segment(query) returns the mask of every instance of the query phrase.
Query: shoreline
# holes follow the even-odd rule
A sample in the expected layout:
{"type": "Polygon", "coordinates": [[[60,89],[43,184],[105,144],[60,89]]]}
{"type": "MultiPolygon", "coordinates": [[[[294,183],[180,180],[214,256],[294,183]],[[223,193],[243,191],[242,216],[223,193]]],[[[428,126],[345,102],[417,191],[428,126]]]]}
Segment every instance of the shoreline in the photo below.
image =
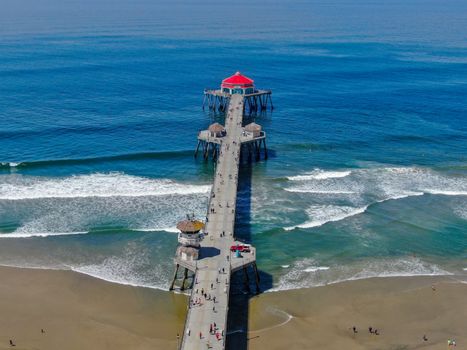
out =
{"type": "MultiPolygon", "coordinates": [[[[265,293],[250,298],[248,333],[250,350],[281,349],[292,346],[296,349],[320,348],[331,349],[412,349],[419,348],[434,349],[444,345],[447,339],[456,339],[458,345],[467,343],[467,335],[462,327],[467,323],[467,285],[465,280],[456,280],[449,276],[412,276],[408,277],[381,277],[337,283],[326,286],[265,293]],[[380,335],[370,335],[367,329],[370,325],[380,330],[380,335]],[[356,326],[359,332],[354,335],[351,326],[356,326]],[[420,340],[423,335],[428,336],[428,341],[420,340]],[[436,291],[430,288],[434,283],[436,291]]],[[[8,267],[0,267],[0,312],[7,317],[0,318],[0,349],[10,349],[9,339],[13,339],[17,349],[149,349],[176,348],[176,334],[182,332],[187,304],[187,296],[146,287],[117,284],[71,270],[49,270],[8,267]]],[[[236,333],[245,332],[244,325],[231,325],[229,332],[234,338],[236,333]]]]}

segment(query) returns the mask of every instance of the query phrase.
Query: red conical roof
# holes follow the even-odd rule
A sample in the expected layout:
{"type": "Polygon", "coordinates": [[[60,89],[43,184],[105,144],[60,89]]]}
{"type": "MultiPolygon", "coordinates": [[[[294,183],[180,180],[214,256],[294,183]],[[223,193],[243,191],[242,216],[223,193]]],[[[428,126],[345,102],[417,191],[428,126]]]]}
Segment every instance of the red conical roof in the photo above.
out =
{"type": "Polygon", "coordinates": [[[230,87],[236,85],[234,86],[248,87],[253,86],[254,80],[251,79],[243,75],[239,72],[237,71],[235,74],[227,78],[222,81],[222,87],[230,87]]]}

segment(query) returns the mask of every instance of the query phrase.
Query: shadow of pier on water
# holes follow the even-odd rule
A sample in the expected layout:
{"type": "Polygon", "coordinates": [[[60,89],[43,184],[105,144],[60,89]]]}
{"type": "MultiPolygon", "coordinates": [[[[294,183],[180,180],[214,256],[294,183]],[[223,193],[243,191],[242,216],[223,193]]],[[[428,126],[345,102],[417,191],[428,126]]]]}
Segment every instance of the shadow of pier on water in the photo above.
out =
{"type": "MultiPolygon", "coordinates": [[[[229,301],[229,309],[227,327],[226,349],[233,350],[237,350],[248,349],[248,345],[249,339],[248,334],[249,330],[248,325],[250,313],[249,308],[250,299],[257,295],[256,291],[254,271],[251,267],[248,270],[248,280],[246,277],[244,271],[240,270],[232,274],[229,301]]],[[[252,234],[252,178],[255,161],[244,156],[240,165],[239,174],[237,202],[235,232],[236,239],[254,245],[252,234]]],[[[258,269],[260,281],[260,288],[259,293],[272,288],[273,279],[271,275],[258,269]]]]}

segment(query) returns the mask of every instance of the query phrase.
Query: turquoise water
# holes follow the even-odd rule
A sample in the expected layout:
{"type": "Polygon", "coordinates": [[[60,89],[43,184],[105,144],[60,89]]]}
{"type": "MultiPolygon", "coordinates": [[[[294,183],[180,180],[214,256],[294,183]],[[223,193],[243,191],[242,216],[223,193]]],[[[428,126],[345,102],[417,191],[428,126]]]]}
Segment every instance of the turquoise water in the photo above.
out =
{"type": "Polygon", "coordinates": [[[289,289],[375,276],[444,274],[467,275],[467,49],[465,36],[467,5],[460,1],[365,2],[358,4],[342,0],[332,3],[285,2],[190,3],[118,2],[58,2],[50,0],[37,5],[28,1],[8,2],[0,15],[0,220],[0,265],[71,269],[116,282],[166,289],[173,268],[171,259],[176,247],[175,223],[192,212],[203,218],[213,173],[213,163],[193,159],[197,131],[224,117],[201,108],[203,88],[219,86],[221,80],[239,70],[256,80],[257,87],[273,89],[274,111],[254,118],[268,133],[269,160],[242,167],[237,224],[238,235],[258,246],[258,266],[273,277],[273,289],[289,289]]]}

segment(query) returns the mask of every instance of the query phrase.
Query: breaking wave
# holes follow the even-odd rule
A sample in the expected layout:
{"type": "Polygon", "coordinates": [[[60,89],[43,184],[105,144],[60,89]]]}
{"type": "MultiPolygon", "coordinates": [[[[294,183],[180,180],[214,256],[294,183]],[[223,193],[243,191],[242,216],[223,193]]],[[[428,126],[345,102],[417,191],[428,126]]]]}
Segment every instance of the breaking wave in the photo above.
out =
{"type": "Polygon", "coordinates": [[[288,180],[295,181],[316,180],[322,180],[334,178],[342,178],[347,176],[351,174],[351,171],[325,171],[320,169],[316,169],[316,170],[308,174],[287,177],[288,180]]]}
{"type": "Polygon", "coordinates": [[[467,191],[450,191],[440,190],[430,189],[426,189],[425,192],[431,194],[439,195],[454,196],[467,196],[467,191]]]}
{"type": "Polygon", "coordinates": [[[3,168],[13,168],[17,167],[21,165],[21,163],[13,162],[0,162],[0,169],[3,168]]]}
{"type": "Polygon", "coordinates": [[[87,165],[98,164],[103,162],[136,161],[143,160],[184,158],[192,156],[192,150],[181,150],[177,151],[146,152],[144,152],[94,157],[86,158],[64,159],[56,159],[32,161],[10,162],[0,162],[0,170],[18,167],[24,169],[51,167],[58,167],[66,165],[87,165]]]}
{"type": "Polygon", "coordinates": [[[78,232],[29,232],[31,233],[23,232],[1,233],[0,234],[0,239],[3,238],[21,238],[42,237],[56,236],[77,235],[86,234],[89,232],[85,231],[80,231],[78,232]]]}
{"type": "Polygon", "coordinates": [[[446,175],[426,168],[408,167],[389,167],[383,168],[352,169],[352,171],[326,172],[319,170],[315,170],[311,175],[303,175],[288,177],[299,184],[285,188],[286,191],[299,193],[337,194],[374,195],[379,200],[395,199],[420,193],[447,195],[467,195],[467,177],[446,175]],[[339,173],[341,176],[334,176],[339,173]],[[331,176],[324,176],[327,174],[331,176]]]}
{"type": "MultiPolygon", "coordinates": [[[[285,226],[284,230],[291,230],[295,228],[305,228],[318,227],[330,222],[339,221],[365,212],[373,204],[427,194],[453,196],[467,196],[467,178],[462,176],[450,176],[428,169],[412,167],[391,167],[385,168],[351,169],[352,171],[327,172],[317,169],[310,174],[288,177],[296,184],[284,190],[305,196],[309,194],[316,195],[311,199],[322,203],[309,206],[305,211],[310,220],[304,222],[300,224],[285,226]],[[338,200],[339,205],[334,204],[338,200]]],[[[308,197],[304,197],[305,202],[308,197]]]]}
{"type": "Polygon", "coordinates": [[[189,213],[193,213],[198,217],[204,217],[210,185],[186,184],[166,179],[153,179],[117,173],[98,174],[74,176],[62,178],[46,178],[18,175],[3,176],[0,185],[0,212],[3,208],[6,216],[13,217],[14,221],[2,230],[0,226],[0,238],[18,238],[69,235],[79,232],[97,233],[102,232],[146,231],[150,232],[157,231],[177,232],[174,226],[189,213]],[[15,227],[12,233],[10,225],[15,227]]]}
{"type": "Polygon", "coordinates": [[[323,225],[329,222],[339,221],[352,216],[360,214],[366,211],[367,206],[360,208],[355,208],[346,206],[324,205],[315,205],[306,210],[309,217],[314,219],[298,225],[286,227],[283,229],[288,230],[292,230],[296,228],[307,228],[318,227],[323,225]]]}
{"type": "Polygon", "coordinates": [[[0,183],[0,200],[16,200],[50,198],[74,198],[97,197],[134,197],[147,196],[182,195],[206,193],[210,190],[211,185],[194,185],[178,183],[167,179],[153,179],[117,173],[97,173],[89,175],[80,175],[63,178],[49,178],[43,179],[39,177],[13,176],[9,177],[6,182],[0,183]]]}

